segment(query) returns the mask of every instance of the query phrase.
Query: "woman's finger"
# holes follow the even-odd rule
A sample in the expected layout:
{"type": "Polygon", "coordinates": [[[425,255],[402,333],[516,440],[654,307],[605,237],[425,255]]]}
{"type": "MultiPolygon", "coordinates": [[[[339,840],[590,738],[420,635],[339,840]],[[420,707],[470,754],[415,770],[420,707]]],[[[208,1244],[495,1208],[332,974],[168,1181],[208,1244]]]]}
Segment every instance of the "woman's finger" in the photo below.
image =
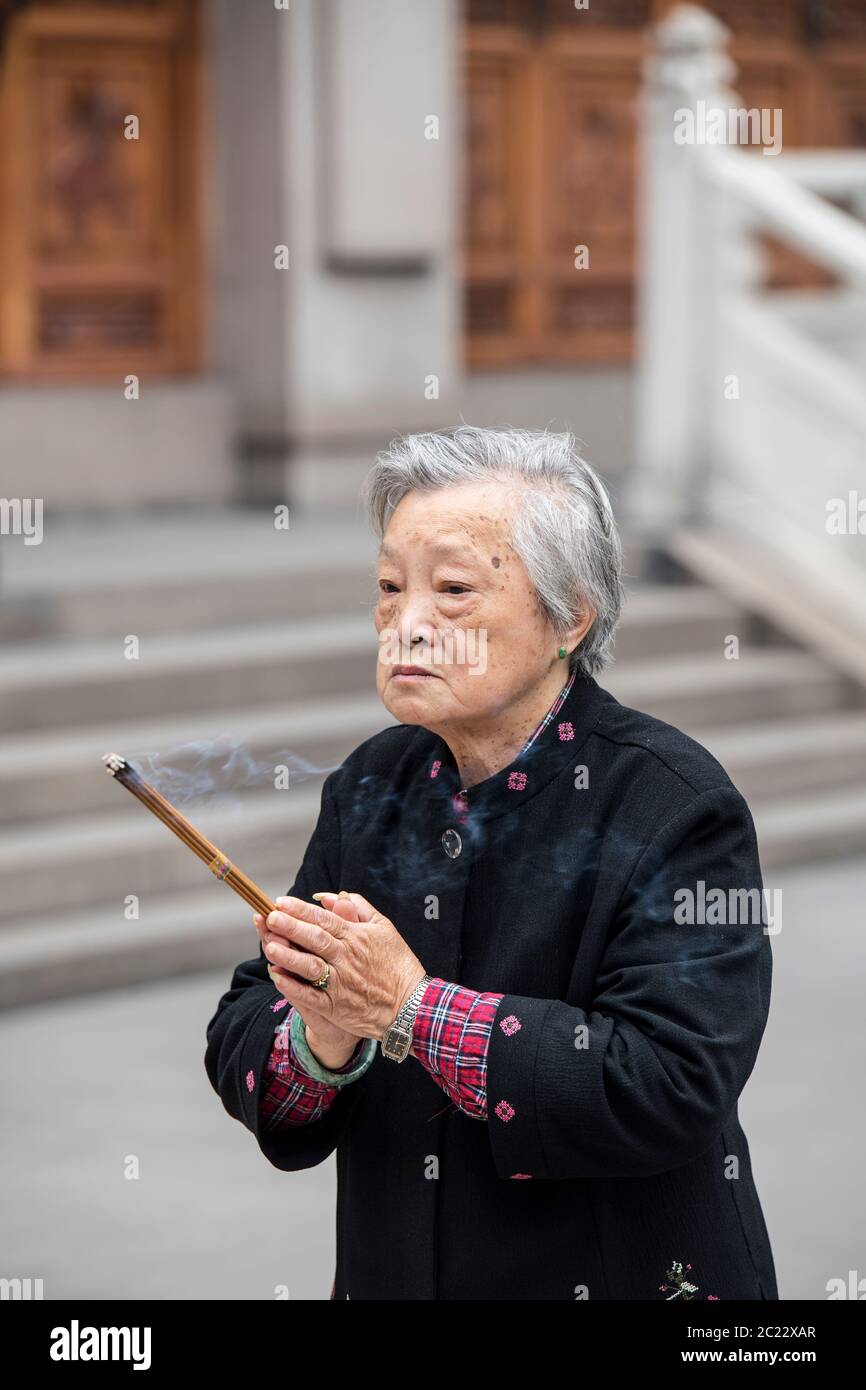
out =
{"type": "Polygon", "coordinates": [[[268,964],[268,973],[273,984],[282,996],[299,1012],[299,1000],[300,990],[308,987],[300,985],[293,975],[268,964]]]}
{"type": "Polygon", "coordinates": [[[345,934],[346,923],[344,918],[318,903],[310,903],[298,898],[289,896],[281,896],[275,899],[276,910],[296,921],[318,926],[339,939],[345,934]]]}
{"type": "MultiPolygon", "coordinates": [[[[320,925],[294,917],[283,911],[276,911],[268,915],[267,926],[271,936],[279,936],[326,960],[333,960],[339,949],[339,938],[320,925]]],[[[340,919],[342,925],[347,925],[340,919]]]]}
{"type": "Polygon", "coordinates": [[[313,896],[320,900],[322,906],[345,920],[355,922],[359,920],[357,908],[347,893],[341,895],[331,892],[323,892],[313,896]]]}
{"type": "Polygon", "coordinates": [[[344,920],[355,920],[355,913],[354,906],[347,896],[341,897],[331,892],[316,895],[320,907],[329,913],[340,917],[344,920]]]}
{"type": "Polygon", "coordinates": [[[362,922],[371,921],[376,915],[376,910],[368,900],[361,895],[353,892],[348,899],[353,905],[358,915],[358,920],[362,922]]]}
{"type": "Polygon", "coordinates": [[[286,944],[272,938],[265,946],[265,954],[269,961],[280,969],[314,982],[324,974],[326,967],[325,962],[314,955],[298,951],[286,944]]]}
{"type": "Polygon", "coordinates": [[[329,997],[328,990],[315,988],[315,985],[301,982],[284,972],[278,970],[274,972],[281,978],[273,981],[301,1016],[303,1022],[314,1026],[319,1019],[333,1026],[333,1002],[329,997]]]}
{"type": "Polygon", "coordinates": [[[333,1005],[326,990],[318,989],[313,985],[304,983],[282,969],[269,964],[268,972],[274,984],[300,1015],[303,1023],[320,1020],[331,1024],[333,1005]]]}

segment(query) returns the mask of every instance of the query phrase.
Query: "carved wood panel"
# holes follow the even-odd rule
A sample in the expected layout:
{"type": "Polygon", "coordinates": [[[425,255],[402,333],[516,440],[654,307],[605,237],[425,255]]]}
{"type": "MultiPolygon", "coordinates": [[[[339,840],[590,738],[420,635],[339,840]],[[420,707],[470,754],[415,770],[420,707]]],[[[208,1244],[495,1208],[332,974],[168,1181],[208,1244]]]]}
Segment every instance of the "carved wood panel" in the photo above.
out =
{"type": "Polygon", "coordinates": [[[630,350],[632,312],[635,118],[641,34],[576,43],[572,30],[557,25],[539,35],[528,26],[489,25],[470,28],[467,46],[467,154],[464,190],[466,291],[465,304],[469,359],[478,365],[537,360],[622,360],[630,350]],[[589,264],[576,269],[576,248],[586,246],[589,264]]]}
{"type": "Polygon", "coordinates": [[[817,120],[817,143],[837,147],[866,148],[866,13],[864,13],[864,32],[860,43],[855,45],[824,45],[815,59],[815,76],[819,89],[817,120]]]}
{"type": "Polygon", "coordinates": [[[605,53],[562,48],[554,43],[554,52],[543,57],[542,93],[543,245],[540,322],[544,355],[550,360],[618,360],[628,352],[631,339],[637,101],[639,81],[637,52],[605,53]]]}
{"type": "Polygon", "coordinates": [[[465,312],[472,336],[478,341],[478,358],[491,361],[528,352],[527,285],[522,269],[532,258],[531,221],[526,198],[526,184],[531,168],[528,126],[531,76],[526,45],[517,37],[497,41],[496,36],[468,52],[469,71],[463,197],[466,221],[465,244],[465,312]]]}
{"type": "Polygon", "coordinates": [[[5,229],[0,324],[0,366],[6,375],[97,378],[135,373],[172,374],[198,367],[202,247],[199,191],[200,169],[196,7],[192,0],[133,0],[126,4],[96,5],[73,0],[37,0],[9,21],[0,80],[3,127],[8,134],[0,167],[0,205],[5,229]]]}
{"type": "MultiPolygon", "coordinates": [[[[466,75],[469,153],[465,186],[465,327],[467,359],[475,366],[547,361],[598,362],[628,361],[631,352],[634,311],[634,238],[636,155],[636,98],[647,24],[659,19],[677,0],[621,0],[576,11],[572,0],[466,0],[466,75]],[[574,270],[573,247],[588,246],[589,269],[574,270]]],[[[703,0],[733,31],[731,55],[738,67],[737,87],[745,107],[782,109],[784,146],[864,146],[866,134],[866,0],[703,0]]],[[[804,258],[768,239],[766,284],[781,287],[825,284],[829,278],[804,258]]]]}

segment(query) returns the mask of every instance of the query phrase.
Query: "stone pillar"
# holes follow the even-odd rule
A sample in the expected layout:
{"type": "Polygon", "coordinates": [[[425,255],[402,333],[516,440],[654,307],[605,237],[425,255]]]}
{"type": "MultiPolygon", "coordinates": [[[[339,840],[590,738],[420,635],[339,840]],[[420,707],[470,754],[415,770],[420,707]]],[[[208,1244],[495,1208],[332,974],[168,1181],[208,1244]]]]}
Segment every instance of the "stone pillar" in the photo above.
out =
{"type": "Polygon", "coordinates": [[[723,51],[730,31],[710,13],[686,4],[672,11],[652,32],[652,49],[647,61],[642,106],[638,214],[639,280],[636,468],[632,483],[629,509],[636,526],[652,533],[694,514],[700,506],[698,481],[711,469],[714,356],[722,213],[709,181],[700,174],[709,151],[701,144],[676,142],[675,135],[683,109],[695,110],[698,100],[727,109],[737,101],[726,85],[735,70],[723,51]]]}
{"type": "Polygon", "coordinates": [[[209,339],[216,369],[230,388],[235,402],[238,491],[242,497],[277,496],[283,489],[282,472],[290,425],[286,385],[290,282],[274,270],[274,245],[282,239],[287,130],[280,45],[283,26],[290,23],[291,13],[277,11],[272,4],[240,4],[235,0],[217,0],[209,9],[209,64],[213,137],[210,143],[212,190],[209,224],[210,302],[209,339]]]}
{"type": "Polygon", "coordinates": [[[459,239],[457,187],[462,144],[459,75],[459,0],[377,0],[373,6],[349,0],[291,0],[290,8],[269,13],[279,104],[275,128],[263,137],[274,141],[276,204],[264,187],[262,206],[248,215],[260,228],[255,251],[272,264],[275,244],[288,247],[289,269],[269,271],[274,300],[260,310],[270,340],[276,314],[282,330],[262,368],[275,408],[272,413],[249,381],[247,430],[254,435],[256,411],[266,418],[284,416],[285,488],[298,506],[356,505],[358,485],[374,454],[395,433],[453,423],[461,357],[459,239]]]}

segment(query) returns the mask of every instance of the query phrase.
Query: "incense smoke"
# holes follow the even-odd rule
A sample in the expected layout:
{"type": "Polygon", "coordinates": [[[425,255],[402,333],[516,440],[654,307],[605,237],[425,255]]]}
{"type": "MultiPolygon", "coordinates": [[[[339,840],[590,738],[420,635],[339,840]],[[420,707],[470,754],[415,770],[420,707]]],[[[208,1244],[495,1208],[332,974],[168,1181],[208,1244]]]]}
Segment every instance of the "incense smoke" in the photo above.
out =
{"type": "Polygon", "coordinates": [[[265,756],[256,756],[242,741],[225,734],[211,739],[196,740],[176,746],[164,752],[132,752],[128,760],[163,796],[180,808],[193,802],[228,806],[236,803],[237,793],[256,788],[294,787],[312,777],[323,776],[335,769],[331,766],[317,766],[287,749],[277,749],[265,756]]]}

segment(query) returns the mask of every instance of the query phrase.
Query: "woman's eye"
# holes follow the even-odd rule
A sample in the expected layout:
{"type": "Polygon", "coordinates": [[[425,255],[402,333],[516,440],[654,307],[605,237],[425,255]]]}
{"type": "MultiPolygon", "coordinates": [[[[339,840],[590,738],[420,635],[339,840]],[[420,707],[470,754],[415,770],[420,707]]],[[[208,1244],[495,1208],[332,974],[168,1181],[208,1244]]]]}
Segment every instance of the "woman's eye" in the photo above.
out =
{"type": "MultiPolygon", "coordinates": [[[[444,586],[444,591],[455,596],[471,591],[469,586],[455,582],[444,586]]],[[[378,580],[378,586],[381,594],[388,594],[400,591],[397,586],[390,581],[384,580],[378,580]]]]}

